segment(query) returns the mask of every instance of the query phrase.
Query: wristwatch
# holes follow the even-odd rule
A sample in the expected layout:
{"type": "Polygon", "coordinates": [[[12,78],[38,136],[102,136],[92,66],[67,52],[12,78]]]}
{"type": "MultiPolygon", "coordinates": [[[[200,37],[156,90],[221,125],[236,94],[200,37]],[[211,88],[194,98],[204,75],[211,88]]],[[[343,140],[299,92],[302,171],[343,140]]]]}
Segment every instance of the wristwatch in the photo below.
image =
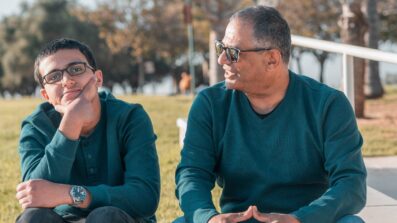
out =
{"type": "Polygon", "coordinates": [[[79,186],[73,185],[71,188],[69,193],[73,201],[72,207],[73,206],[77,206],[85,201],[85,200],[87,196],[87,192],[85,188],[81,186],[79,186]]]}

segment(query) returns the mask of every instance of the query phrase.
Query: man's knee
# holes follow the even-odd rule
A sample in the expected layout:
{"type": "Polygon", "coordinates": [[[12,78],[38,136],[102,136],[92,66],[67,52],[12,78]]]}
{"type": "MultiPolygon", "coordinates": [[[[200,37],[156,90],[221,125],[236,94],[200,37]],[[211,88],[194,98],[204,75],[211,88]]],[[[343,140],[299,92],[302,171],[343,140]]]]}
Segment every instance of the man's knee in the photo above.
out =
{"type": "Polygon", "coordinates": [[[21,215],[20,214],[16,220],[16,223],[62,223],[64,222],[62,218],[51,209],[45,208],[28,208],[21,215]]]}
{"type": "Polygon", "coordinates": [[[345,216],[341,218],[336,222],[338,223],[365,223],[363,219],[358,216],[354,215],[348,215],[346,216],[345,216]]]}
{"type": "Polygon", "coordinates": [[[118,223],[137,223],[144,222],[143,220],[135,219],[134,219],[125,212],[122,210],[116,207],[108,206],[104,206],[106,207],[102,207],[94,209],[88,216],[86,220],[86,223],[113,223],[111,222],[118,223]]]}

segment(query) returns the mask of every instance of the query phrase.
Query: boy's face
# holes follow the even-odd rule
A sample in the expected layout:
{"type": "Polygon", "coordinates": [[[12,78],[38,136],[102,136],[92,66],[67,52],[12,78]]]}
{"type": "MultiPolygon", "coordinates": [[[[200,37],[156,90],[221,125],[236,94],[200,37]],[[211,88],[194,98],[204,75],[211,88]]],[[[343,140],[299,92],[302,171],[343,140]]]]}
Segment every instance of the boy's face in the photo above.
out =
{"type": "Polygon", "coordinates": [[[99,70],[93,71],[89,66],[86,58],[78,49],[64,49],[58,51],[55,53],[42,59],[39,65],[39,71],[42,78],[48,74],[47,79],[56,79],[60,72],[52,78],[48,78],[53,71],[61,71],[63,74],[62,78],[58,81],[54,83],[48,83],[44,79],[44,87],[41,91],[41,95],[50,103],[53,105],[66,105],[78,97],[91,78],[96,78],[96,89],[102,85],[103,81],[102,72],[99,70]],[[71,76],[70,73],[76,72],[77,75],[71,76]],[[80,74],[79,70],[81,71],[85,69],[85,71],[80,74]]]}

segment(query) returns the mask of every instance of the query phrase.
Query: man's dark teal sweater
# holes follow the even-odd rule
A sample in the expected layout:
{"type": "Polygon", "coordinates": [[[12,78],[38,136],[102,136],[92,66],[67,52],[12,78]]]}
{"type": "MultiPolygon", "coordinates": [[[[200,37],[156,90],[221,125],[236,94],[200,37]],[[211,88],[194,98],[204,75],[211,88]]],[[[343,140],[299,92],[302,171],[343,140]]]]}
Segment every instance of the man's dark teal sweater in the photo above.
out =
{"type": "Polygon", "coordinates": [[[363,208],[366,198],[366,172],[361,153],[362,139],[357,127],[353,110],[344,94],[304,76],[300,76],[290,72],[290,80],[285,97],[275,109],[264,118],[254,112],[247,97],[240,91],[226,89],[223,82],[203,91],[196,97],[189,114],[187,130],[181,155],[181,160],[176,172],[176,193],[187,222],[205,223],[214,215],[218,213],[213,205],[210,192],[214,186],[215,180],[223,188],[220,203],[222,213],[239,212],[246,210],[250,205],[256,205],[260,211],[266,213],[273,212],[294,214],[302,223],[333,223],[342,216],[356,213],[363,208]]]}
{"type": "Polygon", "coordinates": [[[90,206],[86,209],[81,209],[66,205],[57,206],[55,211],[63,216],[72,214],[80,217],[84,217],[95,208],[103,206],[114,206],[122,209],[132,217],[153,220],[158,205],[160,193],[160,178],[158,161],[155,143],[156,137],[154,133],[150,119],[141,106],[136,104],[128,104],[115,98],[108,93],[102,91],[100,95],[101,107],[101,117],[99,122],[92,133],[75,141],[67,139],[58,129],[61,119],[60,113],[56,112],[53,106],[47,102],[42,104],[29,116],[22,123],[19,151],[21,160],[22,180],[37,179],[45,179],[51,182],[85,186],[91,194],[92,200],[90,206]]]}

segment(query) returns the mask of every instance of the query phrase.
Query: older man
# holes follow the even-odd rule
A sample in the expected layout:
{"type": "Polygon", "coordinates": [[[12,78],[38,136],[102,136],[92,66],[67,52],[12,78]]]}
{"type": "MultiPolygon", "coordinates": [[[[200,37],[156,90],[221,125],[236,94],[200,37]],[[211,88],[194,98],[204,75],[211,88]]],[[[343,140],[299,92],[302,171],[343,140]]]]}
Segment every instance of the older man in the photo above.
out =
{"type": "Polygon", "coordinates": [[[181,154],[181,160],[176,172],[177,196],[185,216],[175,221],[196,223],[243,222],[312,223],[363,222],[360,218],[353,215],[363,208],[366,198],[366,172],[361,153],[362,139],[357,127],[353,110],[343,93],[306,77],[298,75],[288,69],[291,44],[290,30],[287,23],[275,9],[262,6],[256,6],[239,11],[232,16],[227,26],[224,38],[215,43],[219,64],[223,67],[225,81],[205,90],[198,95],[193,104],[189,116],[186,136],[181,154]],[[221,213],[214,208],[211,194],[215,181],[222,187],[222,194],[220,198],[221,213]]]}

